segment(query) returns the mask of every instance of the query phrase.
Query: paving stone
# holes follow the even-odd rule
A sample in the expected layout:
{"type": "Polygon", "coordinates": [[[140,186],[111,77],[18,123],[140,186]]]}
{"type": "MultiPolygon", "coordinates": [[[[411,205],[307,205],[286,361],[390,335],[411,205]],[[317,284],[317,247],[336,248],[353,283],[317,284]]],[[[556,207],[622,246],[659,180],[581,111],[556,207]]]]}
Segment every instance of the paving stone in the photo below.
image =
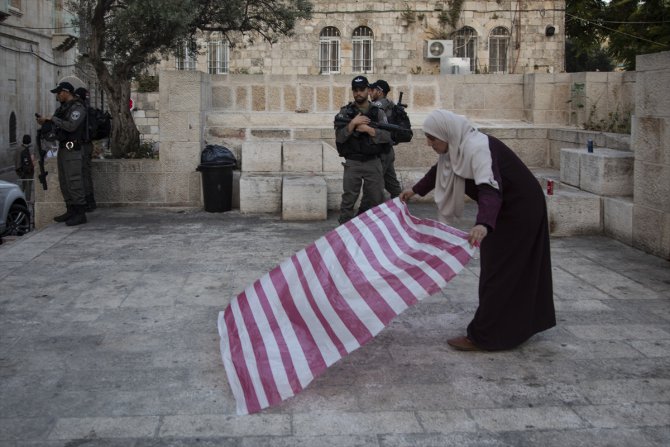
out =
{"type": "MultiPolygon", "coordinates": [[[[461,353],[446,346],[447,338],[463,334],[477,307],[479,262],[476,258],[444,289],[401,315],[369,343],[338,362],[295,397],[253,416],[238,417],[221,361],[216,316],[234,296],[274,266],[337,225],[335,212],[325,222],[282,222],[278,216],[246,216],[237,211],[222,213],[182,210],[118,208],[97,210],[86,225],[70,228],[52,225],[0,248],[0,265],[11,269],[0,274],[0,446],[61,447],[254,446],[415,446],[664,446],[669,444],[670,334],[670,271],[668,262],[602,236],[551,238],[557,326],[535,336],[514,351],[461,353]]],[[[410,204],[415,216],[435,217],[434,205],[410,204]]],[[[459,227],[468,228],[476,213],[470,202],[459,227]]]]}

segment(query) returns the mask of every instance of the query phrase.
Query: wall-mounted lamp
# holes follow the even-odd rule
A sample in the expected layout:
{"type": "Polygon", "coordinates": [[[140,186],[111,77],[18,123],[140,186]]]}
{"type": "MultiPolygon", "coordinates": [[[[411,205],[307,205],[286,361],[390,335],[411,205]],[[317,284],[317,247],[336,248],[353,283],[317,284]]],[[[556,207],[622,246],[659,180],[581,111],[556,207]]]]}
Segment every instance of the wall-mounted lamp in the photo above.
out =
{"type": "Polygon", "coordinates": [[[554,35],[556,31],[555,27],[552,25],[548,25],[545,30],[545,35],[548,37],[550,37],[554,35]]]}

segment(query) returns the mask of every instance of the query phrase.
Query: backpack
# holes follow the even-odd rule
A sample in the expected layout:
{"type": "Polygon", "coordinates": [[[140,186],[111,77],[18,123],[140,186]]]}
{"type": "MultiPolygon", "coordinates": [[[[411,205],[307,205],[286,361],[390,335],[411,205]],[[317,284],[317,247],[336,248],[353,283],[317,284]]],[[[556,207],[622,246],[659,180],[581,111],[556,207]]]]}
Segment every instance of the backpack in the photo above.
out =
{"type": "Polygon", "coordinates": [[[98,140],[108,138],[111,132],[111,116],[108,112],[104,112],[100,109],[89,106],[87,108],[87,141],[98,140]]]}
{"type": "Polygon", "coordinates": [[[21,177],[33,177],[34,173],[34,166],[30,152],[28,148],[22,148],[20,155],[20,166],[17,170],[17,174],[21,177]]]}
{"type": "Polygon", "coordinates": [[[391,114],[388,118],[389,123],[405,128],[408,131],[394,131],[392,136],[395,143],[403,143],[412,141],[413,134],[409,117],[405,111],[404,107],[394,104],[391,110],[391,114]]]}

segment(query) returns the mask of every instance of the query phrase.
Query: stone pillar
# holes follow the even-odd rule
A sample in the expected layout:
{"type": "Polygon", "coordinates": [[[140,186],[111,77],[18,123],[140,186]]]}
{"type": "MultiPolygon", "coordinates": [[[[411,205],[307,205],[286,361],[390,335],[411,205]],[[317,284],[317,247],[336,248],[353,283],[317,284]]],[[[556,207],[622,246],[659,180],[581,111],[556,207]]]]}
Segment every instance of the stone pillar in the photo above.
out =
{"type": "Polygon", "coordinates": [[[636,60],[637,77],[636,88],[635,114],[632,119],[631,147],[635,154],[634,173],[633,243],[636,247],[666,259],[670,259],[670,92],[667,87],[670,83],[670,51],[638,56],[636,60]]]}
{"type": "Polygon", "coordinates": [[[203,142],[206,112],[210,107],[210,94],[209,75],[198,71],[160,71],[160,111],[159,116],[160,160],[163,172],[168,175],[169,180],[166,184],[166,205],[179,204],[197,205],[202,203],[200,174],[195,170],[199,163],[203,142]]]}

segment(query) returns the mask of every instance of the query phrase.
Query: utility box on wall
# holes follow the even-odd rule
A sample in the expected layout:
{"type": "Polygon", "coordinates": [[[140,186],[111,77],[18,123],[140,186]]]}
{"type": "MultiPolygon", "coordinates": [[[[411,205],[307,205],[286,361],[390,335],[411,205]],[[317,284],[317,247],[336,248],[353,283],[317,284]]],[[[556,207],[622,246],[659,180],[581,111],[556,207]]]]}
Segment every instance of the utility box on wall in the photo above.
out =
{"type": "Polygon", "coordinates": [[[471,74],[470,65],[470,58],[454,57],[443,57],[440,61],[440,74],[471,74]]]}

